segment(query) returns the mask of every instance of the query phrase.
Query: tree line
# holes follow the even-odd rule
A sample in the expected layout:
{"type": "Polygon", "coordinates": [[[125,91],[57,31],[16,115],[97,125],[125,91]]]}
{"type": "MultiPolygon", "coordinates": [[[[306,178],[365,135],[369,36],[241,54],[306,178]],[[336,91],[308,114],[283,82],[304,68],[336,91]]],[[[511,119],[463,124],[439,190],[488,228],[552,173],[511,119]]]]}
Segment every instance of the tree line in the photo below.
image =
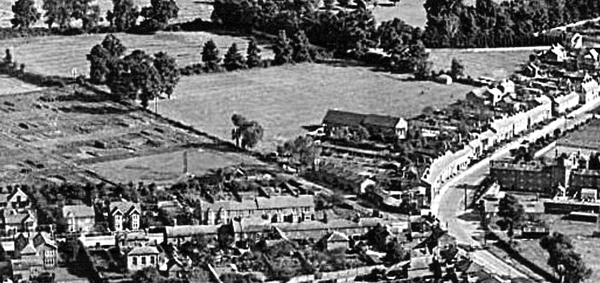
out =
{"type": "Polygon", "coordinates": [[[519,0],[498,2],[493,0],[477,0],[474,6],[463,4],[462,0],[427,0],[424,4],[427,15],[427,21],[423,39],[427,47],[486,47],[509,46],[542,45],[564,40],[565,33],[551,35],[539,32],[581,20],[594,18],[600,16],[600,2],[591,0],[545,0],[533,1],[519,0]]]}
{"type": "Polygon", "coordinates": [[[318,1],[300,0],[288,1],[268,0],[259,2],[246,0],[217,0],[214,4],[212,20],[222,25],[249,33],[258,31],[273,35],[278,35],[274,45],[275,57],[274,64],[280,64],[312,61],[323,50],[336,57],[360,59],[386,68],[395,72],[413,72],[422,69],[427,73],[427,55],[422,39],[422,30],[411,26],[398,19],[386,22],[377,27],[372,13],[364,7],[349,11],[337,11],[327,8],[323,10],[318,10],[318,1]],[[368,56],[368,51],[373,48],[382,48],[389,57],[385,60],[368,56]],[[287,35],[292,35],[291,40],[287,35]]]}
{"type": "MultiPolygon", "coordinates": [[[[174,0],[151,0],[150,6],[140,8],[134,5],[133,0],[112,0],[113,4],[113,11],[107,11],[105,19],[110,23],[109,30],[116,32],[126,31],[143,32],[148,32],[165,29],[168,25],[169,20],[177,18],[178,14],[179,8],[174,0]],[[142,17],[143,20],[138,24],[138,17],[142,17]]],[[[97,4],[91,0],[43,0],[43,10],[45,10],[46,23],[49,30],[56,26],[60,31],[73,30],[72,22],[80,20],[82,24],[80,30],[84,32],[92,32],[98,29],[99,22],[102,21],[102,12],[97,4]]],[[[42,14],[36,8],[34,0],[17,0],[12,7],[12,11],[14,16],[11,20],[12,27],[19,30],[28,29],[41,19],[42,14]]]]}

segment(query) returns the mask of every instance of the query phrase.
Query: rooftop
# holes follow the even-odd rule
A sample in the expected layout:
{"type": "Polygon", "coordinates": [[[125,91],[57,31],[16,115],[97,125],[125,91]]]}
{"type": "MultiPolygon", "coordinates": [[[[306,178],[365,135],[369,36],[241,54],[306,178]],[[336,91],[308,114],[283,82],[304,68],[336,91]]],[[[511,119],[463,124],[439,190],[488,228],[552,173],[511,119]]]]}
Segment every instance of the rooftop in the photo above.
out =
{"type": "Polygon", "coordinates": [[[159,252],[157,248],[153,246],[143,246],[141,247],[137,247],[131,250],[128,254],[129,255],[142,255],[155,254],[159,254],[159,252]]]}
{"type": "Polygon", "coordinates": [[[66,217],[70,214],[74,216],[76,218],[84,218],[95,217],[95,212],[93,207],[85,205],[65,205],[63,208],[63,215],[66,217]]]}

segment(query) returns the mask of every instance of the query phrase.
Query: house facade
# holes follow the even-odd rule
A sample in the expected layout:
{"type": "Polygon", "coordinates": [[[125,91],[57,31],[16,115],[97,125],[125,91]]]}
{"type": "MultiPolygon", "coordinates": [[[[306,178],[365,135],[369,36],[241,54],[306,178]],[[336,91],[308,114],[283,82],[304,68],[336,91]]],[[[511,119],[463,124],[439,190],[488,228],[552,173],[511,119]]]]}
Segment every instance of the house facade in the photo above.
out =
{"type": "Polygon", "coordinates": [[[28,196],[18,187],[12,190],[12,192],[8,193],[4,193],[0,194],[0,209],[14,209],[20,211],[24,210],[30,207],[31,204],[28,196]]]}
{"type": "Polygon", "coordinates": [[[137,271],[142,269],[146,267],[157,267],[159,259],[159,252],[157,248],[153,246],[144,246],[140,247],[137,247],[131,250],[127,255],[127,269],[130,271],[137,271]]]}
{"type": "Polygon", "coordinates": [[[383,115],[369,114],[364,114],[335,110],[328,110],[322,122],[326,134],[332,137],[338,136],[340,132],[352,134],[361,128],[366,129],[372,137],[377,137],[384,140],[395,139],[406,139],[408,131],[408,123],[404,118],[383,115]]]}
{"type": "Polygon", "coordinates": [[[117,202],[111,202],[109,206],[109,223],[113,231],[134,230],[140,230],[141,216],[142,212],[140,204],[131,202],[123,201],[117,202]]]}
{"type": "Polygon", "coordinates": [[[290,222],[295,223],[314,219],[315,209],[314,197],[311,195],[301,195],[297,196],[277,196],[268,198],[264,197],[257,197],[253,200],[244,200],[240,202],[234,200],[218,201],[212,203],[205,201],[200,201],[200,206],[202,218],[201,220],[202,224],[226,224],[235,219],[254,217],[259,217],[270,221],[274,223],[283,222],[290,222]]]}
{"type": "Polygon", "coordinates": [[[4,236],[12,236],[22,232],[28,232],[32,233],[35,232],[37,225],[37,218],[33,215],[31,211],[23,212],[17,212],[14,210],[5,210],[3,214],[3,227],[2,231],[4,236]]]}
{"type": "Polygon", "coordinates": [[[67,231],[72,232],[86,232],[91,231],[95,223],[95,213],[94,208],[89,206],[83,205],[65,205],[62,210],[63,216],[67,221],[68,225],[67,231]]]}

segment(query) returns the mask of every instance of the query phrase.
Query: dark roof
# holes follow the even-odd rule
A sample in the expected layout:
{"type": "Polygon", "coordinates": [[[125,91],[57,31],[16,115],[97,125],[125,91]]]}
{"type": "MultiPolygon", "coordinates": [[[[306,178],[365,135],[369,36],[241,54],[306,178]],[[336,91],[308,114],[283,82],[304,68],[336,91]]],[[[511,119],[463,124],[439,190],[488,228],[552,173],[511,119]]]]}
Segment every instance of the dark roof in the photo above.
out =
{"type": "Polygon", "coordinates": [[[142,255],[155,254],[159,254],[159,252],[157,248],[153,246],[143,246],[141,247],[137,247],[131,250],[128,254],[129,255],[142,255]]]}
{"type": "Polygon", "coordinates": [[[334,124],[352,126],[359,126],[367,116],[367,115],[362,114],[343,111],[335,110],[328,110],[323,120],[323,124],[334,124]]]}
{"type": "Polygon", "coordinates": [[[398,124],[402,118],[390,116],[371,114],[364,119],[362,123],[366,126],[373,126],[389,128],[395,128],[398,124]]]}
{"type": "Polygon", "coordinates": [[[123,214],[128,214],[137,209],[138,213],[141,213],[141,207],[139,203],[136,203],[124,201],[121,201],[117,202],[111,202],[110,205],[110,213],[113,214],[117,211],[119,211],[123,214]]]}

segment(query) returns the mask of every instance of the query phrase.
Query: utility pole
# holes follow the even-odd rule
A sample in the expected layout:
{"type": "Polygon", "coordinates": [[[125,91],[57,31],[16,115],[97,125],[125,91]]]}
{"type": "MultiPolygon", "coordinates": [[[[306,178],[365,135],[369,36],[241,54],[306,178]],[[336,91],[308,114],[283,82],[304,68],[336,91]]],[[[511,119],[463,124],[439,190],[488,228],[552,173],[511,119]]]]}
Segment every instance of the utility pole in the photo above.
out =
{"type": "Polygon", "coordinates": [[[464,197],[465,209],[464,208],[465,212],[468,208],[468,200],[467,189],[467,185],[465,184],[463,184],[464,190],[464,197]]]}
{"type": "Polygon", "coordinates": [[[155,96],[154,101],[155,99],[154,103],[155,103],[154,107],[155,109],[155,113],[158,113],[158,96],[155,96]]]}
{"type": "Polygon", "coordinates": [[[187,151],[183,151],[183,174],[187,174],[188,172],[188,153],[187,151]]]}

